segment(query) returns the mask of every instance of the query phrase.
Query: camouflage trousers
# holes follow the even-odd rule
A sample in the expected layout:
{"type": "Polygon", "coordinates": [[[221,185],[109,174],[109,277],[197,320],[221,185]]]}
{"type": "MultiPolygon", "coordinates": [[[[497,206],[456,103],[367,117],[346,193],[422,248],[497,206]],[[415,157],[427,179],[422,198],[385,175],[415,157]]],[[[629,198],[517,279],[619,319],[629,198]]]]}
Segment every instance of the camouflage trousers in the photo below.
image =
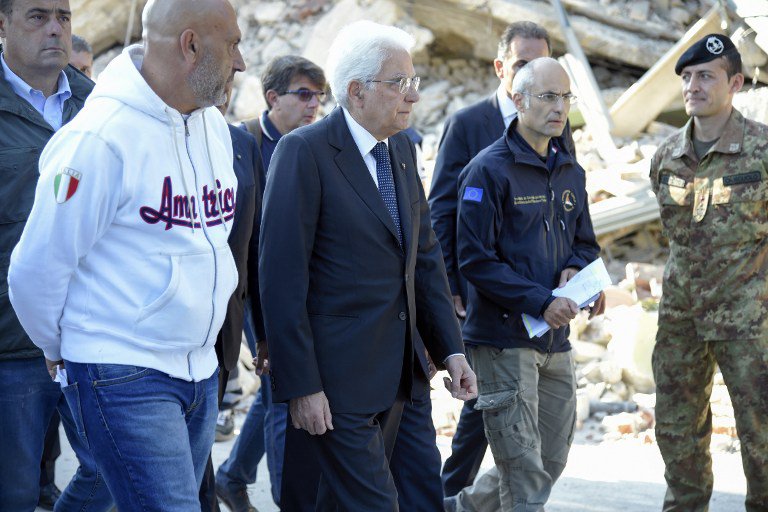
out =
{"type": "Polygon", "coordinates": [[[695,334],[685,337],[667,332],[661,324],[653,356],[653,371],[657,387],[656,418],[656,437],[665,465],[665,477],[668,487],[663,506],[663,512],[686,512],[707,511],[713,485],[712,460],[709,448],[712,430],[712,413],[709,405],[715,368],[719,366],[731,397],[735,413],[736,427],[741,443],[741,452],[747,483],[746,510],[752,512],[768,510],[768,339],[729,341],[704,341],[696,338],[695,334]]]}

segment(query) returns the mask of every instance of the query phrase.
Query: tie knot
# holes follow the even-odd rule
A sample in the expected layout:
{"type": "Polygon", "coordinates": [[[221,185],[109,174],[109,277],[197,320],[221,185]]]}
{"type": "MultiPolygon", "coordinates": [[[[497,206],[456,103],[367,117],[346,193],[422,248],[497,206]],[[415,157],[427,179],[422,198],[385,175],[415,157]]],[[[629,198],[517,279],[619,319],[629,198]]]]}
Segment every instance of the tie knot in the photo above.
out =
{"type": "Polygon", "coordinates": [[[373,155],[377,162],[381,162],[385,159],[384,161],[388,160],[387,147],[384,142],[377,142],[371,152],[373,155]]]}

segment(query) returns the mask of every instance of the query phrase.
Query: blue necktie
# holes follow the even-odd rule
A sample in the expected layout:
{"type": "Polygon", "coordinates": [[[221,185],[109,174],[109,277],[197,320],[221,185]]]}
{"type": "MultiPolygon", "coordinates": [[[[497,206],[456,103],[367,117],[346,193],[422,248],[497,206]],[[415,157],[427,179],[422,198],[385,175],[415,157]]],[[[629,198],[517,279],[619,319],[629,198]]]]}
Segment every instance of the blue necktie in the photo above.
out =
{"type": "Polygon", "coordinates": [[[402,247],[402,234],[396,194],[394,184],[392,170],[387,147],[384,142],[378,142],[371,151],[376,161],[376,169],[379,192],[395,225],[399,243],[402,247]]]}

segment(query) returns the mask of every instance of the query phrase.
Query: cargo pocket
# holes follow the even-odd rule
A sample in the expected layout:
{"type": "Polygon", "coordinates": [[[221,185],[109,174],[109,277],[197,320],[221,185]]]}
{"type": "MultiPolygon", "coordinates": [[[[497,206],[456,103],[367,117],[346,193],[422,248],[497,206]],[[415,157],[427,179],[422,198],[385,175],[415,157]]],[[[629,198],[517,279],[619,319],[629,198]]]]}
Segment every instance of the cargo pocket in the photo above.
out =
{"type": "Polygon", "coordinates": [[[73,383],[62,388],[62,392],[70,410],[77,433],[86,447],[89,448],[87,437],[85,431],[81,408],[80,400],[79,396],[78,383],[73,383]]]}
{"type": "Polygon", "coordinates": [[[531,411],[522,398],[520,390],[506,390],[480,395],[474,409],[482,411],[486,436],[491,447],[495,459],[508,462],[521,458],[537,446],[538,437],[531,411]]]}

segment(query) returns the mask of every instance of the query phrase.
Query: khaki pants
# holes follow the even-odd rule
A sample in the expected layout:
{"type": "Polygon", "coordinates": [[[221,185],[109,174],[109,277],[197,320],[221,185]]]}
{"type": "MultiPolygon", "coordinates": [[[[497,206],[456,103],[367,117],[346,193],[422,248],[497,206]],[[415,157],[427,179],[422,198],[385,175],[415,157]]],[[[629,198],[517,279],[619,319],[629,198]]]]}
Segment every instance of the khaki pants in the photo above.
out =
{"type": "Polygon", "coordinates": [[[492,470],[480,476],[472,487],[464,489],[457,497],[458,511],[487,512],[539,512],[546,502],[553,486],[565,467],[575,427],[576,386],[573,360],[571,352],[547,354],[530,349],[501,349],[485,346],[470,348],[474,368],[478,378],[479,394],[476,408],[482,410],[486,433],[496,465],[492,470]]]}

